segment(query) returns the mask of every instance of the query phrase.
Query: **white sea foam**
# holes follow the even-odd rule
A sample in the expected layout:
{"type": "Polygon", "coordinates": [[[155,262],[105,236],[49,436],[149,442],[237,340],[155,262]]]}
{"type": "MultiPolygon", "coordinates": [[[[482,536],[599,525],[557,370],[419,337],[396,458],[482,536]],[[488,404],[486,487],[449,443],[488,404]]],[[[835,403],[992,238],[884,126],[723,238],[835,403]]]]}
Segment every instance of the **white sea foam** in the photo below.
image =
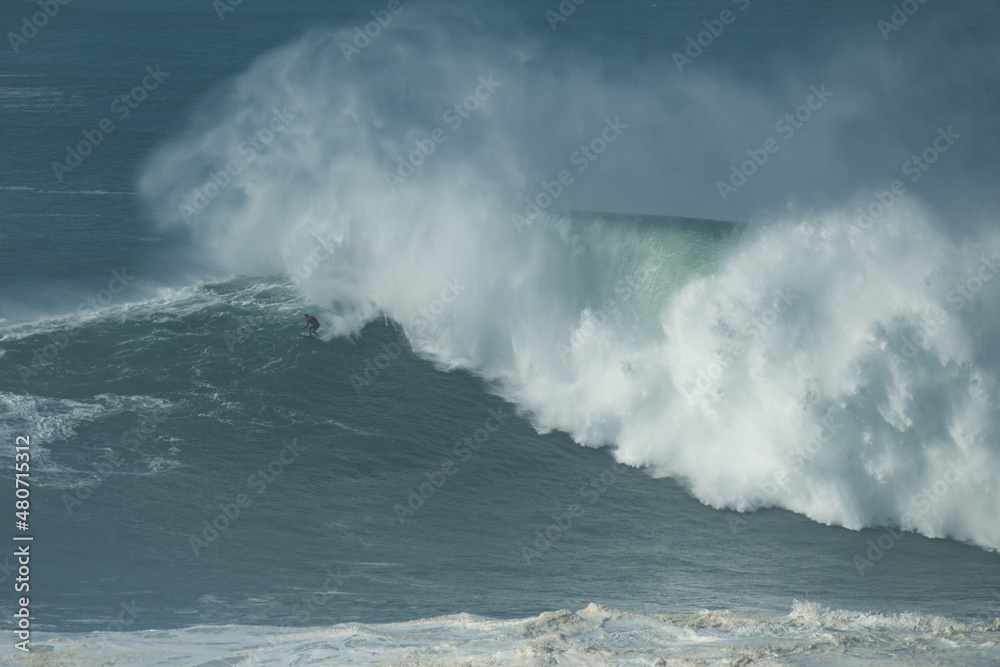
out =
{"type": "Polygon", "coordinates": [[[991,664],[997,653],[996,635],[1000,622],[964,624],[941,618],[907,614],[889,615],[825,609],[809,602],[797,603],[785,618],[717,611],[667,616],[626,613],[595,604],[577,612],[560,610],[525,619],[499,620],[464,614],[389,624],[343,624],[330,627],[296,628],[230,626],[199,626],[182,629],[76,634],[34,633],[31,659],[8,647],[3,650],[10,664],[53,665],[79,664],[194,665],[238,664],[246,666],[319,664],[354,665],[562,665],[585,666],[616,665],[726,665],[749,664],[788,665],[859,665],[881,660],[900,665],[962,664],[971,666],[991,664]]]}

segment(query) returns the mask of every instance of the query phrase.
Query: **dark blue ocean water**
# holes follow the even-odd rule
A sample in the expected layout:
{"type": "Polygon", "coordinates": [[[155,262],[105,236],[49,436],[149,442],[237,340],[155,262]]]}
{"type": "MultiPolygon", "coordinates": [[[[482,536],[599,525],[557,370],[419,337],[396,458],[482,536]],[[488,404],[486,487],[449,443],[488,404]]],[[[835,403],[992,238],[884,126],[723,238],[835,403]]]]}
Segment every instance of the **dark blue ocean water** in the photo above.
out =
{"type": "MultiPolygon", "coordinates": [[[[739,639],[795,608],[792,626],[860,636],[852,660],[897,654],[920,665],[921,655],[986,664],[995,657],[1000,598],[995,338],[999,300],[985,274],[995,237],[997,6],[988,2],[926,3],[887,33],[894,6],[868,2],[588,2],[553,24],[559,3],[401,3],[389,24],[345,64],[342,48],[386,3],[244,2],[221,14],[212,2],[136,3],[71,1],[31,37],[0,48],[0,416],[11,489],[14,436],[32,436],[32,615],[48,645],[104,637],[72,660],[91,665],[110,647],[168,640],[123,633],[233,624],[291,628],[404,622],[463,613],[510,620],[596,603],[628,613],[676,615],[677,627],[716,627],[750,655],[739,639]],[[381,179],[461,101],[494,70],[503,84],[392,198],[381,179]],[[297,115],[191,223],[180,206],[287,102],[297,115]],[[604,127],[619,115],[629,125],[523,235],[510,224],[604,127]],[[859,240],[843,230],[898,178],[910,194],[859,240]],[[774,123],[825,85],[833,95],[788,137],[774,123]],[[724,362],[723,389],[691,394],[707,354],[724,362]],[[823,422],[837,426],[802,469],[787,464],[823,422]],[[881,356],[912,339],[922,348],[912,375],[881,356]],[[730,177],[771,138],[781,145],[740,184],[730,177]],[[676,60],[702,32],[722,29],[687,64],[676,60]],[[304,312],[320,314],[321,339],[298,337],[304,312]],[[906,162],[936,144],[935,158],[911,181],[906,162]],[[941,335],[924,325],[935,306],[950,315],[941,335]],[[772,326],[782,290],[792,290],[789,314],[772,326]],[[962,138],[941,151],[937,130],[953,126],[962,138]],[[67,155],[85,139],[95,146],[75,167],[67,155]],[[702,609],[744,617],[697,621],[702,609]]],[[[39,4],[8,1],[0,10],[0,27],[16,35],[39,4]]],[[[458,634],[459,622],[427,631],[443,641],[458,634]]],[[[784,660],[809,662],[797,637],[784,660]]],[[[0,577],[11,592],[13,558],[7,555],[0,577]]]]}

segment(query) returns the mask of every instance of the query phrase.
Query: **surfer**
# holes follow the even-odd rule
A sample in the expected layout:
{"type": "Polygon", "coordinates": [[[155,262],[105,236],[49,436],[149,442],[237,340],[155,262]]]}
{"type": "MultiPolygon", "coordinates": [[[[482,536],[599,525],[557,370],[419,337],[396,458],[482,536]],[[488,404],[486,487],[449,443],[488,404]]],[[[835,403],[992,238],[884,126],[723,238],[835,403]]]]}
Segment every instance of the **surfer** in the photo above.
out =
{"type": "Polygon", "coordinates": [[[305,314],[306,324],[303,329],[309,328],[309,336],[315,335],[320,325],[317,319],[309,314],[305,314]]]}

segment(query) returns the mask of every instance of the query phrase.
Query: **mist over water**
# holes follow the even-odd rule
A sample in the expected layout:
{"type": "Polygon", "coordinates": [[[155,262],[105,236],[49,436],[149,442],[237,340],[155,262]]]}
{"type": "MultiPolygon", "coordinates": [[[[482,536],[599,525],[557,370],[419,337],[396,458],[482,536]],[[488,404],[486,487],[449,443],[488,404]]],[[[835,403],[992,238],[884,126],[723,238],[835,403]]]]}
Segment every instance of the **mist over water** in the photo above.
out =
{"type": "MultiPolygon", "coordinates": [[[[524,411],[540,431],[559,429],[588,446],[610,446],[619,460],[683,480],[697,499],[719,508],[785,507],[821,522],[854,528],[888,525],[998,548],[998,360],[993,342],[1000,331],[1000,241],[986,200],[964,196],[984,177],[974,171],[995,122],[972,90],[963,105],[941,102],[934,72],[946,73],[968,61],[996,63],[996,52],[967,43],[944,60],[914,32],[894,50],[861,38],[816,63],[787,67],[766,86],[755,86],[707,67],[678,77],[669,58],[630,67],[604,67],[586,54],[465,19],[462,30],[412,14],[353,54],[351,30],[318,30],[261,58],[195,115],[187,132],[160,149],[145,169],[141,189],[157,217],[188,254],[221,274],[289,275],[324,323],[324,337],[357,335],[366,324],[384,316],[400,324],[417,354],[479,375],[524,411]],[[728,225],[565,213],[574,210],[685,215],[758,223],[746,231],[728,225]],[[779,145],[743,181],[729,179],[771,136],[779,145]],[[775,124],[803,104],[812,107],[806,122],[775,124]],[[934,145],[936,158],[924,169],[906,161],[934,145]],[[726,197],[706,197],[721,181],[739,185],[726,197]],[[931,168],[937,188],[921,192],[919,178],[931,168]],[[926,102],[920,114],[893,110],[926,102]]],[[[943,22],[922,30],[926,39],[957,29],[943,22]]]]}

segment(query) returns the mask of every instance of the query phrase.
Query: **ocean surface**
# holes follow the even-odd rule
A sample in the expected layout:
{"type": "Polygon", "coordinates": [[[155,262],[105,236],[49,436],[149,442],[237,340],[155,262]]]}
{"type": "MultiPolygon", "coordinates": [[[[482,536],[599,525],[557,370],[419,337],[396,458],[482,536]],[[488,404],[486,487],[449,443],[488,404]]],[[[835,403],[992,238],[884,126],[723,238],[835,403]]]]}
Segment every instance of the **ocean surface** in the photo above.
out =
{"type": "Polygon", "coordinates": [[[15,512],[15,438],[30,437],[30,527],[9,526],[9,536],[31,536],[30,590],[16,592],[18,540],[0,555],[3,665],[1000,665],[1000,234],[996,184],[1000,169],[1000,6],[988,0],[883,3],[858,0],[408,2],[7,1],[0,15],[0,439],[7,501],[15,512]],[[30,653],[14,631],[20,596],[30,596],[30,653]],[[320,319],[318,337],[302,335],[305,312],[320,319]]]}

